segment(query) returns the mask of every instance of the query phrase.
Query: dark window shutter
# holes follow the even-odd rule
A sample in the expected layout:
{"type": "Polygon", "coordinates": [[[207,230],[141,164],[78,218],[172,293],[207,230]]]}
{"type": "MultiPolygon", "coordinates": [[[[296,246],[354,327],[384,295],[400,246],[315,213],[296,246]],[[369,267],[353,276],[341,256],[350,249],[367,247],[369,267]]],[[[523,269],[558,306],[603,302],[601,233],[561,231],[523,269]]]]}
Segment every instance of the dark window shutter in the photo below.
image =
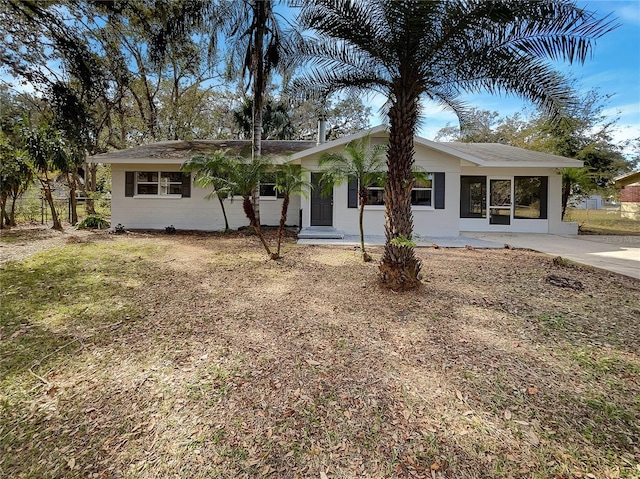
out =
{"type": "Polygon", "coordinates": [[[350,176],[348,179],[348,208],[358,208],[358,181],[356,177],[350,176]]]}
{"type": "Polygon", "coordinates": [[[191,195],[191,177],[190,173],[183,173],[182,178],[182,197],[185,198],[189,198],[191,195]]]}
{"type": "Polygon", "coordinates": [[[540,177],[540,219],[548,219],[548,177],[540,177]]]}
{"type": "Polygon", "coordinates": [[[439,173],[433,173],[434,185],[434,205],[435,209],[445,209],[445,175],[444,171],[439,173]]]}
{"type": "Polygon", "coordinates": [[[134,196],[135,186],[135,172],[131,172],[127,171],[129,172],[125,172],[125,197],[132,197],[134,196]]]}

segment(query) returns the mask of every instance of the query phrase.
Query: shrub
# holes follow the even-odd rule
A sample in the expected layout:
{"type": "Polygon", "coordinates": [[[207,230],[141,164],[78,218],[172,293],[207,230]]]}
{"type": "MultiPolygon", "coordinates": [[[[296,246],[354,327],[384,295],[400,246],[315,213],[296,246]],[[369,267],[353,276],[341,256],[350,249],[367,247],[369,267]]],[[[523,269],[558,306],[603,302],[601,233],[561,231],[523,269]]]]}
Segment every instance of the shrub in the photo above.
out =
{"type": "Polygon", "coordinates": [[[174,234],[176,233],[176,229],[173,224],[165,228],[165,233],[168,234],[174,234]]]}
{"type": "Polygon", "coordinates": [[[101,216],[97,214],[92,214],[94,215],[89,215],[79,223],[78,222],[77,229],[106,229],[110,227],[110,223],[101,216]]]}

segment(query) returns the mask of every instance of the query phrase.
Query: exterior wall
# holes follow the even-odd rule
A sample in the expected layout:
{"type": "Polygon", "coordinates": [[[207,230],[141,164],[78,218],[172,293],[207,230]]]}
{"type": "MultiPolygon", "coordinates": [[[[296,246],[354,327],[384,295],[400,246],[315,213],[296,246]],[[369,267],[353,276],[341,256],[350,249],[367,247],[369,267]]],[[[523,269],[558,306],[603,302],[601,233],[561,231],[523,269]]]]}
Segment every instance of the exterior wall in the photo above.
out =
{"type": "MultiPolygon", "coordinates": [[[[439,209],[420,207],[414,207],[413,211],[414,229],[415,234],[421,236],[458,236],[459,230],[459,159],[431,150],[420,145],[416,145],[416,166],[425,172],[445,172],[445,209],[439,209]]],[[[348,186],[346,182],[334,188],[333,217],[333,226],[338,230],[350,235],[359,235],[359,208],[348,208],[348,186]]],[[[363,221],[365,235],[385,235],[384,229],[385,219],[383,206],[366,206],[363,221]]],[[[310,204],[310,199],[302,199],[302,209],[303,227],[308,227],[311,221],[310,204]]],[[[309,171],[321,171],[317,163],[319,156],[307,157],[302,160],[302,166],[309,171]]]]}
{"type": "Polygon", "coordinates": [[[621,217],[624,218],[636,220],[640,220],[640,186],[639,182],[621,186],[620,194],[621,206],[621,217]]]}
{"type": "MultiPolygon", "coordinates": [[[[211,191],[192,185],[190,198],[136,197],[125,197],[125,171],[179,171],[179,165],[168,165],[130,164],[126,165],[112,164],[112,213],[111,218],[112,226],[120,224],[129,229],[163,229],[171,224],[178,229],[211,231],[224,230],[224,220],[219,202],[215,197],[210,200],[204,198],[211,191]]],[[[266,225],[279,225],[282,199],[264,199],[260,201],[261,224],[266,225]]],[[[248,221],[242,209],[242,199],[238,198],[233,201],[225,200],[225,207],[230,227],[234,229],[248,225],[248,221]]],[[[291,197],[287,218],[287,225],[298,225],[299,221],[300,197],[291,197]]]]}

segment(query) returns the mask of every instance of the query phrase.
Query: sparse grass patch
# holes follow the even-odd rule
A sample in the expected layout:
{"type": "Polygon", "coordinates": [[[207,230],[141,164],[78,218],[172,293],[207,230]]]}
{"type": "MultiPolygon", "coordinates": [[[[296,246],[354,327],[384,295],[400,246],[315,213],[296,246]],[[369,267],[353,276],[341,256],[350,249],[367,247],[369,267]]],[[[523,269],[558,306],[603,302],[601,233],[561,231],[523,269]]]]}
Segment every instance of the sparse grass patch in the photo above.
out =
{"type": "Polygon", "coordinates": [[[640,221],[637,221],[621,217],[620,209],[614,210],[609,209],[593,210],[582,210],[569,208],[565,216],[565,221],[578,222],[580,233],[584,234],[607,235],[632,235],[636,236],[640,235],[640,221]]]}
{"type": "Polygon", "coordinates": [[[562,275],[582,282],[582,291],[560,289],[543,280],[558,267],[546,256],[524,251],[417,250],[429,274],[422,290],[399,294],[385,291],[376,283],[376,263],[363,264],[351,248],[287,246],[286,256],[278,262],[268,260],[253,237],[241,235],[177,234],[134,234],[102,236],[90,242],[73,243],[3,266],[1,273],[0,474],[10,477],[66,478],[83,477],[163,478],[292,477],[338,477],[535,478],[560,477],[637,478],[640,473],[639,436],[640,398],[640,282],[572,265],[562,267],[562,275]]]}

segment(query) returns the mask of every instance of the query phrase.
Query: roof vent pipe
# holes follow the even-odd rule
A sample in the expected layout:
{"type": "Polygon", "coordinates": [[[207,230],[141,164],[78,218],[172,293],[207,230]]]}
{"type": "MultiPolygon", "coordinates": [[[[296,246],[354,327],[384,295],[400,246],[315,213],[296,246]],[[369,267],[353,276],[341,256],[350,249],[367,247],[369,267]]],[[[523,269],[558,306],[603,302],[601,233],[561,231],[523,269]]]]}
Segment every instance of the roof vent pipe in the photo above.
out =
{"type": "Polygon", "coordinates": [[[322,144],[326,142],[326,116],[322,115],[320,115],[318,120],[318,124],[317,145],[318,145],[322,144]]]}

